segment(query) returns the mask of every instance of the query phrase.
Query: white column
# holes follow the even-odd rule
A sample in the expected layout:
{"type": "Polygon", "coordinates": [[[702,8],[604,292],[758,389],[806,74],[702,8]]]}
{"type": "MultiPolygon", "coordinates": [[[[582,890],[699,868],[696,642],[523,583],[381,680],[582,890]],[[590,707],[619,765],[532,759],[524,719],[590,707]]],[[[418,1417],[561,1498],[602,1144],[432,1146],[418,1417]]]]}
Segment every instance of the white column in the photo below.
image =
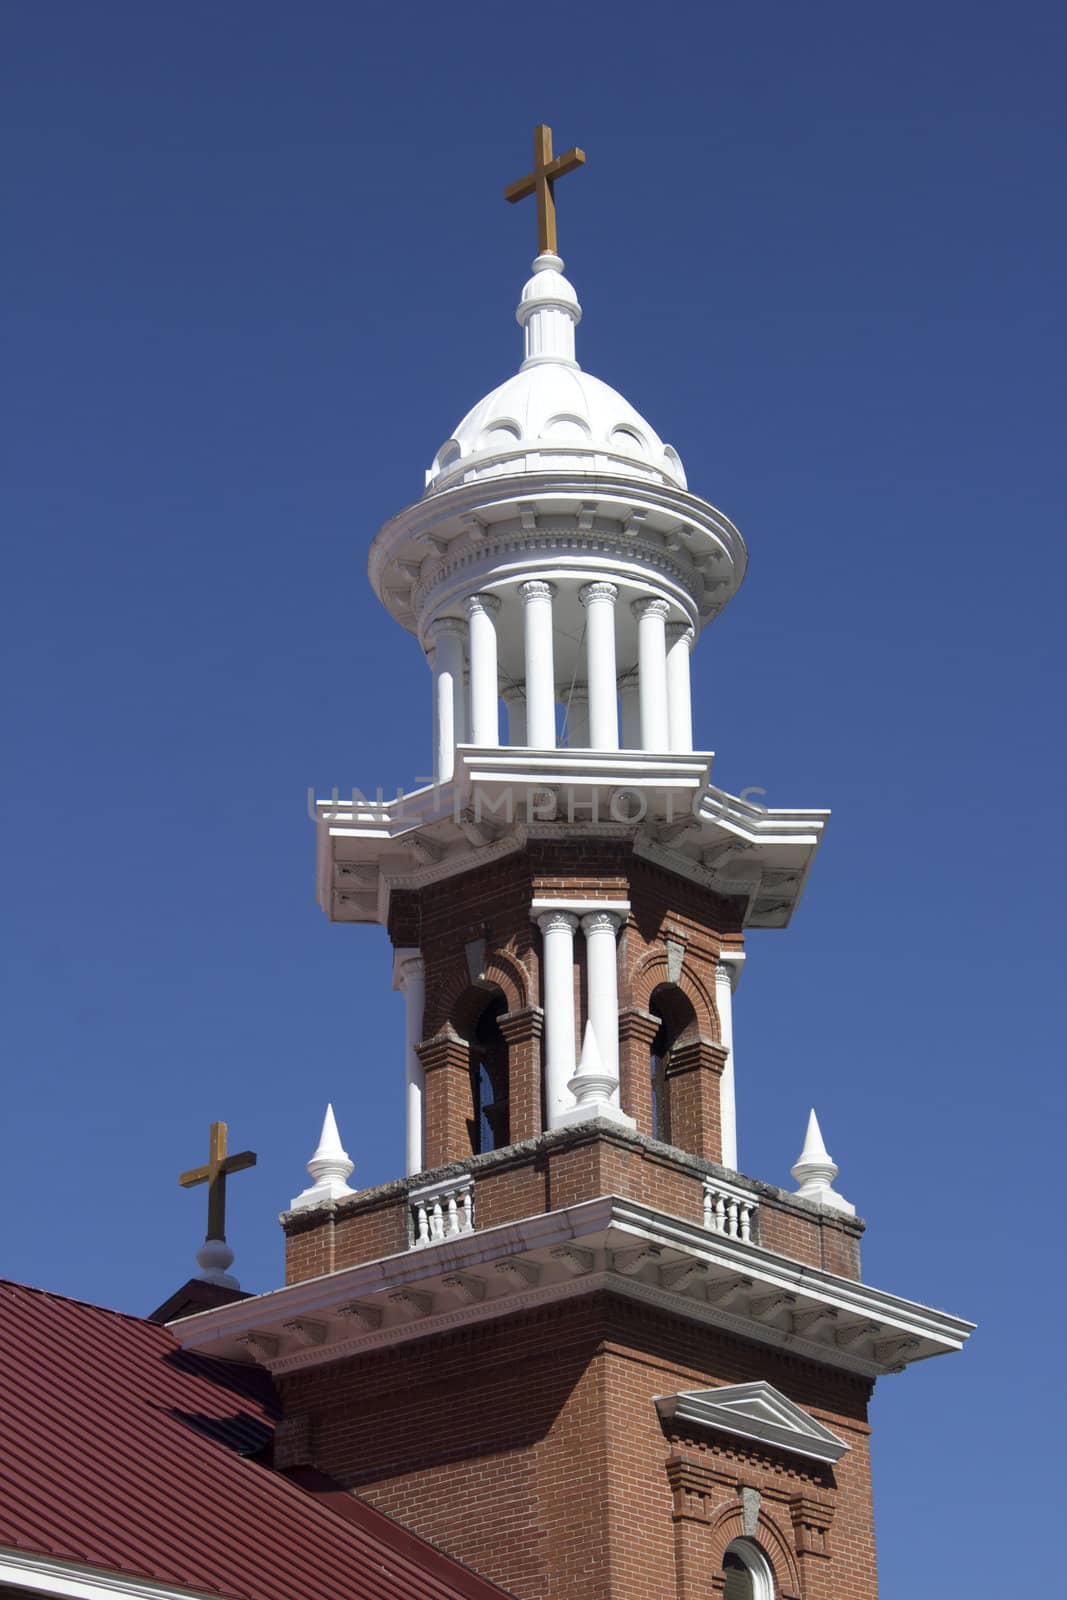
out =
{"type": "Polygon", "coordinates": [[[521,747],[526,745],[526,708],[524,691],[520,685],[513,684],[504,688],[502,696],[505,703],[507,718],[507,741],[509,746],[521,747]]]}
{"type": "Polygon", "coordinates": [[[619,730],[616,677],[615,606],[618,593],[617,585],[606,581],[590,583],[581,589],[580,598],[586,609],[586,641],[589,708],[589,739],[591,747],[598,750],[614,750],[619,748],[619,730]]]}
{"type": "Polygon", "coordinates": [[[589,701],[587,687],[584,683],[575,683],[572,687],[567,705],[567,745],[572,748],[588,748],[590,744],[589,717],[589,701]]]}
{"type": "Polygon", "coordinates": [[[695,636],[693,628],[686,623],[671,623],[666,628],[669,747],[672,752],[691,752],[693,747],[690,665],[690,654],[695,636]]]}
{"type": "Polygon", "coordinates": [[[574,990],[574,936],[578,923],[577,916],[566,912],[546,912],[536,917],[543,939],[544,1073],[547,1123],[549,1128],[557,1127],[560,1114],[573,1105],[573,1097],[567,1086],[576,1069],[574,990]]]}
{"type": "Polygon", "coordinates": [[[528,580],[520,586],[519,593],[524,605],[524,621],[527,723],[527,741],[529,746],[538,749],[553,749],[556,743],[552,597],[554,593],[554,585],[542,580],[528,580]]]}
{"type": "Polygon", "coordinates": [[[454,776],[455,746],[465,740],[464,650],[463,646],[465,627],[460,618],[443,617],[432,623],[429,631],[433,649],[435,779],[443,784],[454,776]]]}
{"type": "Polygon", "coordinates": [[[423,959],[417,951],[398,951],[395,973],[395,986],[403,992],[405,999],[406,1163],[406,1172],[410,1175],[424,1170],[424,1069],[415,1048],[421,1042],[424,1016],[425,976],[423,959]]]}
{"type": "Polygon", "coordinates": [[[490,747],[499,745],[499,722],[496,624],[494,618],[500,607],[500,600],[492,595],[478,593],[468,599],[470,674],[471,741],[475,746],[490,747]]]}
{"type": "Polygon", "coordinates": [[[719,961],[715,969],[715,997],[720,1029],[720,1042],[727,1052],[727,1057],[720,1080],[720,1113],[722,1165],[732,1170],[738,1170],[736,1118],[736,1100],[732,1018],[732,995],[735,964],[719,961]]]}
{"type": "Polygon", "coordinates": [[[638,676],[637,670],[631,670],[620,677],[618,685],[621,710],[622,748],[627,749],[640,749],[640,710],[638,676]]]}
{"type": "Polygon", "coordinates": [[[665,626],[670,607],[666,600],[650,597],[633,602],[632,608],[639,624],[639,693],[641,736],[641,749],[665,752],[668,748],[668,725],[665,626]]]}
{"type": "Polygon", "coordinates": [[[582,916],[582,926],[586,939],[588,1018],[592,1025],[600,1058],[605,1069],[615,1077],[616,1085],[611,1098],[618,1105],[619,1043],[619,1021],[616,938],[621,919],[615,912],[593,911],[582,916]]]}

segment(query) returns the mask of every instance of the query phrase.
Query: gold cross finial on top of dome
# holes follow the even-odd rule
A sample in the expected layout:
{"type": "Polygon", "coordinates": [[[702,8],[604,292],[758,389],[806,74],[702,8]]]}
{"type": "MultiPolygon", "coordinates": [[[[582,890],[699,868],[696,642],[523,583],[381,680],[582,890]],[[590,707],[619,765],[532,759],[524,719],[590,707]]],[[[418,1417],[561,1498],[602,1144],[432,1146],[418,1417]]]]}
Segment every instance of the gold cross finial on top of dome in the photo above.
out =
{"type": "Polygon", "coordinates": [[[556,179],[575,170],[586,161],[585,153],[577,146],[559,157],[552,156],[552,131],[547,125],[541,124],[534,129],[534,169],[523,178],[509,185],[504,192],[505,200],[514,203],[532,194],[536,195],[537,205],[539,253],[557,254],[557,239],[554,183],[556,179]]]}

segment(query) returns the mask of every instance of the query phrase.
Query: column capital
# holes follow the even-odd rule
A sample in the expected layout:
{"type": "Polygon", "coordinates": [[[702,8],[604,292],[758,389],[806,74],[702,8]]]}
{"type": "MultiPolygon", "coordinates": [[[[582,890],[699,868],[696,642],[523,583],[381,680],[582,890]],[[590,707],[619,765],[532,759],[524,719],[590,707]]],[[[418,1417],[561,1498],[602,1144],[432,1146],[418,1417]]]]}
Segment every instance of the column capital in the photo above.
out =
{"type": "Polygon", "coordinates": [[[716,983],[727,983],[732,991],[735,985],[739,971],[739,962],[719,960],[715,963],[714,974],[716,983]]]}
{"type": "Polygon", "coordinates": [[[610,932],[613,938],[617,933],[623,919],[618,913],[606,910],[602,911],[596,910],[584,914],[581,919],[582,930],[587,937],[593,934],[602,934],[610,932]]]}
{"type": "Polygon", "coordinates": [[[501,603],[499,598],[492,594],[479,592],[468,597],[466,603],[468,617],[478,611],[493,615],[499,612],[501,603]]]}
{"type": "Polygon", "coordinates": [[[537,926],[543,935],[556,931],[567,929],[573,934],[577,929],[579,920],[576,914],[565,911],[554,910],[536,914],[537,926]]]}
{"type": "Polygon", "coordinates": [[[579,592],[579,597],[583,605],[588,606],[597,603],[608,603],[613,605],[617,599],[619,590],[617,585],[609,581],[594,581],[583,586],[579,592]]]}
{"type": "Polygon", "coordinates": [[[556,591],[554,585],[546,580],[530,579],[520,584],[518,592],[524,603],[540,599],[551,599],[556,591]]]}
{"type": "Polygon", "coordinates": [[[425,971],[424,959],[420,951],[408,949],[396,951],[394,958],[394,987],[404,992],[410,980],[422,978],[425,971]]]}
{"type": "Polygon", "coordinates": [[[631,602],[631,610],[634,616],[640,620],[643,616],[650,615],[661,617],[665,619],[669,616],[671,608],[670,603],[665,599],[653,596],[639,598],[631,602]]]}
{"type": "Polygon", "coordinates": [[[436,618],[428,625],[427,632],[431,640],[435,642],[444,636],[453,635],[462,639],[465,635],[466,629],[463,619],[449,616],[436,618]]]}
{"type": "Polygon", "coordinates": [[[666,631],[668,643],[672,645],[684,640],[691,650],[695,637],[695,630],[692,625],[686,622],[672,622],[667,625],[666,631]]]}

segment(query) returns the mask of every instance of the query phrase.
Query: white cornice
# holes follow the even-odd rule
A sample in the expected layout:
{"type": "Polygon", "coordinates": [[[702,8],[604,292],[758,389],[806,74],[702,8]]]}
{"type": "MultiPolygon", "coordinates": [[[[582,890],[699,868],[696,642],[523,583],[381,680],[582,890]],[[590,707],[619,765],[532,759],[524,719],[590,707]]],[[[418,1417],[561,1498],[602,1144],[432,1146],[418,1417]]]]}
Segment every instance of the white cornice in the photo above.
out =
{"type": "Polygon", "coordinates": [[[675,1314],[872,1378],[912,1361],[960,1348],[972,1325],[834,1274],[799,1263],[628,1200],[607,1196],[566,1209],[467,1233],[182,1319],[170,1327],[183,1347],[230,1358],[247,1358],[247,1337],[254,1336],[274,1373],[314,1365],[601,1289],[661,1307],[675,1314]],[[330,1336],[313,1347],[295,1346],[286,1329],[303,1318],[326,1324],[330,1336]],[[482,1278],[484,1291],[477,1303],[455,1306],[447,1282],[461,1274],[482,1278]],[[495,1264],[517,1260],[530,1272],[521,1290],[495,1264]],[[398,1314],[390,1297],[414,1289],[418,1315],[398,1314]],[[346,1322],[346,1306],[373,1311],[374,1327],[346,1322]],[[642,1246],[640,1271],[631,1266],[635,1246],[642,1246]],[[682,1275],[676,1269],[692,1262],[700,1270],[682,1275]],[[616,1265],[620,1253],[628,1259],[626,1268],[616,1265]],[[584,1262],[576,1275],[572,1255],[584,1262]]]}

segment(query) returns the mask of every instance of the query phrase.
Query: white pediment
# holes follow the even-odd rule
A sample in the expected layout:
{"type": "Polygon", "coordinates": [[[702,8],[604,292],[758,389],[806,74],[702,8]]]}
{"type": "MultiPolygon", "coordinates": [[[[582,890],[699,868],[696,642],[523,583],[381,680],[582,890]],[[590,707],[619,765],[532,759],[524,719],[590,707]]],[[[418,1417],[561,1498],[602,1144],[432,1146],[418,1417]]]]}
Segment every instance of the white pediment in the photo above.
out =
{"type": "Polygon", "coordinates": [[[673,1395],[655,1397],[655,1403],[661,1419],[701,1426],[759,1442],[826,1463],[835,1463],[851,1447],[764,1380],[745,1384],[680,1392],[673,1395]]]}

